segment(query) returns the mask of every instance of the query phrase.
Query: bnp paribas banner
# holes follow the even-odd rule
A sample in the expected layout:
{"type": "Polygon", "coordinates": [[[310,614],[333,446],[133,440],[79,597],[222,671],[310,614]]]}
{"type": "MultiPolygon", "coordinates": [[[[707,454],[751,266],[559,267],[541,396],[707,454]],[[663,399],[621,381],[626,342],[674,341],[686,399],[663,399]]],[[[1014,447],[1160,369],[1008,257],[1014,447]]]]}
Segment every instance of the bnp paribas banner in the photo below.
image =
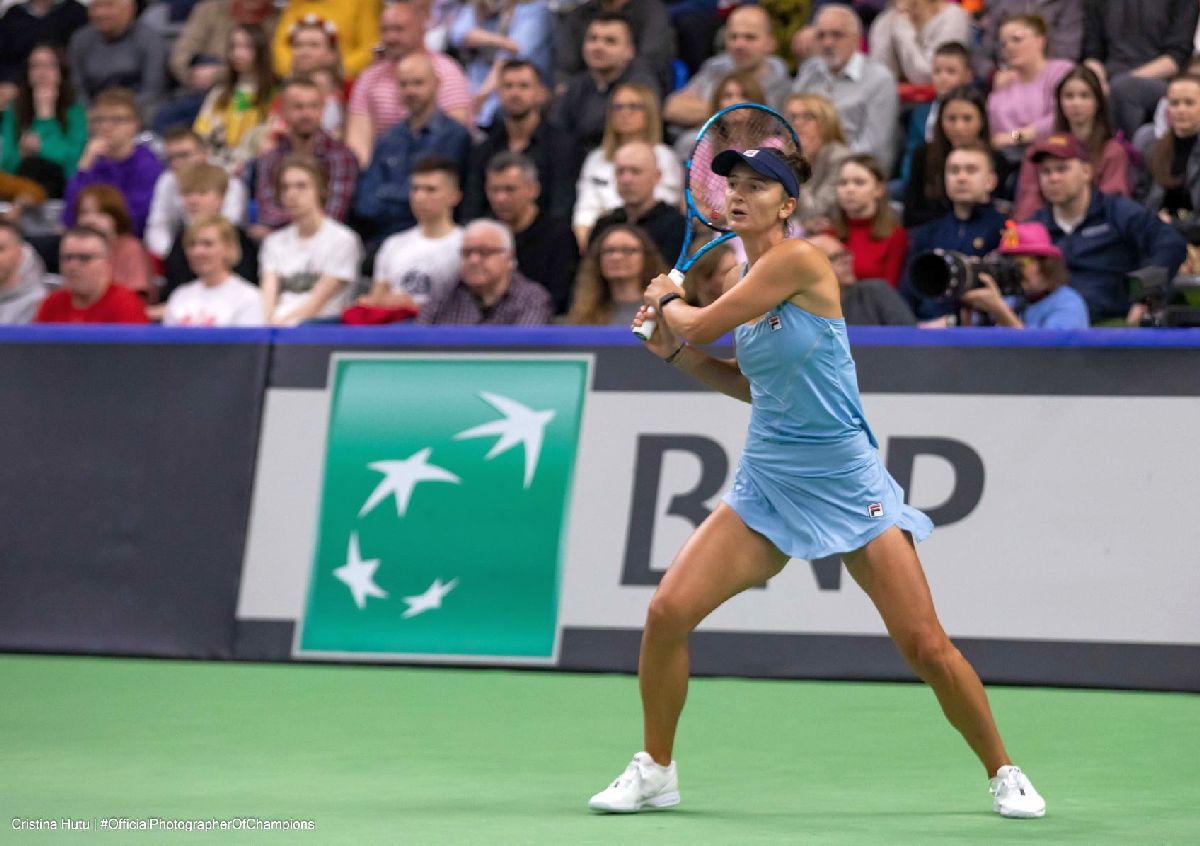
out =
{"type": "Polygon", "coordinates": [[[575,356],[339,355],[331,363],[329,428],[316,550],[310,576],[305,614],[297,630],[295,654],[310,657],[397,658],[553,664],[557,656],[560,568],[566,536],[572,478],[591,359],[575,356]]]}

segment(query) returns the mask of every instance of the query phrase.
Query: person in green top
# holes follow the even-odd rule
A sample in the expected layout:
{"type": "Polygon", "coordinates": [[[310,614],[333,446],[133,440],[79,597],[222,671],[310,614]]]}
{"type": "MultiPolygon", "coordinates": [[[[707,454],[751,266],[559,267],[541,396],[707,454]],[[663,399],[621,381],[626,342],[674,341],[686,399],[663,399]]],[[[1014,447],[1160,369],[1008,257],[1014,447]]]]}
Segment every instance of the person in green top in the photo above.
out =
{"type": "Polygon", "coordinates": [[[66,181],[74,172],[87,140],[87,118],[84,108],[76,100],[65,55],[59,48],[39,44],[29,55],[26,77],[19,84],[18,95],[0,117],[0,170],[29,178],[45,187],[51,197],[61,197],[66,181]]]}

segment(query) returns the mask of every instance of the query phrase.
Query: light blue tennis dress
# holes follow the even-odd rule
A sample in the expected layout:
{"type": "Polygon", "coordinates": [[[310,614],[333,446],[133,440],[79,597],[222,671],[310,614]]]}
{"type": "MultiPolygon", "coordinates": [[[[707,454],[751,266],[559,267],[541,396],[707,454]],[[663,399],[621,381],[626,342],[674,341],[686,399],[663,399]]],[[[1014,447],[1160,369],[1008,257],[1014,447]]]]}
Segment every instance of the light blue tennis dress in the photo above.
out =
{"type": "Polygon", "coordinates": [[[723,498],[750,528],[764,535],[789,557],[810,560],[856,550],[895,524],[919,541],[931,534],[933,524],[924,513],[905,504],[903,491],[886,470],[863,412],[844,319],[823,318],[785,301],[752,325],[740,325],[735,332],[738,364],[751,383],[752,409],[746,444],[731,488],[723,498]]]}

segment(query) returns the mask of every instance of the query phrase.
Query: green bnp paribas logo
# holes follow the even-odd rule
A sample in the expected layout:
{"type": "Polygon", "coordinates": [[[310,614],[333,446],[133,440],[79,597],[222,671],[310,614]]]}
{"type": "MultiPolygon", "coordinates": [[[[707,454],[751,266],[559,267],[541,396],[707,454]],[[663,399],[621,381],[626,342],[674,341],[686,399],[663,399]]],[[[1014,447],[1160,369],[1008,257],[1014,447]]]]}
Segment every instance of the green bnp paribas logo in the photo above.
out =
{"type": "Polygon", "coordinates": [[[296,654],[359,657],[413,657],[538,662],[556,657],[559,573],[589,360],[577,357],[432,356],[336,357],[331,374],[331,405],[319,528],[305,614],[297,637],[296,654]]]}

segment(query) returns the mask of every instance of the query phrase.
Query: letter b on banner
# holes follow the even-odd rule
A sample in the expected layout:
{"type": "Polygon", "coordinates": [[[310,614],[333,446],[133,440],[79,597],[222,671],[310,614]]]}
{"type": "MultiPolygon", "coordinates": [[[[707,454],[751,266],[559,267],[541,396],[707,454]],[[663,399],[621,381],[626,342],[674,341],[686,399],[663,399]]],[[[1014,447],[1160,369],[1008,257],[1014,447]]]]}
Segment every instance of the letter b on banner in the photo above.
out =
{"type": "Polygon", "coordinates": [[[683,517],[697,527],[711,513],[706,503],[720,492],[726,481],[729,467],[728,458],[723,447],[711,438],[693,435],[641,435],[638,440],[630,519],[622,578],[623,585],[658,585],[662,573],[651,570],[650,559],[655,526],[657,498],[660,487],[663,461],[666,453],[676,451],[691,453],[699,460],[702,475],[692,489],[672,496],[666,510],[667,515],[683,517]]]}

